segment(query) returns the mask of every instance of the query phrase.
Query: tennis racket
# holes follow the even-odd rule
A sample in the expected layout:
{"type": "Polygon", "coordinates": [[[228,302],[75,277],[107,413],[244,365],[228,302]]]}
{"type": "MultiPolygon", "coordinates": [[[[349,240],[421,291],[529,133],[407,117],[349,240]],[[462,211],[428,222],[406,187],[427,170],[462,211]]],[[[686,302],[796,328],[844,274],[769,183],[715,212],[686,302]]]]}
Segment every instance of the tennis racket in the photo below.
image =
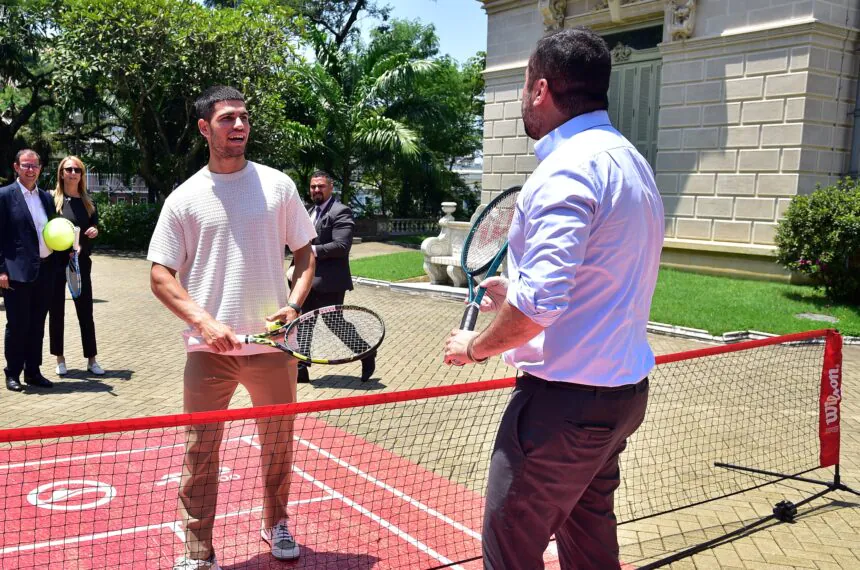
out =
{"type": "Polygon", "coordinates": [[[247,344],[259,344],[274,347],[286,352],[303,361],[318,364],[342,364],[360,360],[377,349],[383,341],[385,334],[385,327],[381,317],[369,309],[357,306],[343,305],[325,306],[304,314],[288,324],[279,323],[277,328],[262,333],[251,335],[239,335],[240,341],[247,344]],[[283,337],[283,342],[274,339],[283,337]]]}
{"type": "Polygon", "coordinates": [[[480,304],[486,289],[475,287],[475,277],[484,273],[484,279],[495,275],[506,255],[508,243],[507,237],[515,210],[516,202],[521,186],[515,186],[506,190],[490,202],[474,222],[464,243],[461,255],[461,267],[467,277],[469,300],[460,325],[461,330],[474,330],[480,310],[480,304]]]}
{"type": "Polygon", "coordinates": [[[74,237],[73,250],[65,270],[68,289],[73,299],[77,299],[80,295],[82,286],[79,262],[80,240],[80,227],[75,226],[74,231],[74,237]]]}

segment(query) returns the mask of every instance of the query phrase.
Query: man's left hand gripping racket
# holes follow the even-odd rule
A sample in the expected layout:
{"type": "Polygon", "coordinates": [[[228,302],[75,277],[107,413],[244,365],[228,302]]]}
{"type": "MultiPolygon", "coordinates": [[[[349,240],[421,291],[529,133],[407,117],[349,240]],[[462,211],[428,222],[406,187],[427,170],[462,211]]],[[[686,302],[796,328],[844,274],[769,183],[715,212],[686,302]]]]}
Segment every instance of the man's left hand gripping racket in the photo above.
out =
{"type": "Polygon", "coordinates": [[[342,364],[360,360],[377,349],[383,341],[385,334],[385,326],[380,316],[367,308],[345,305],[337,305],[323,307],[303,314],[294,321],[266,332],[253,335],[239,335],[240,342],[251,344],[260,344],[277,348],[292,355],[299,360],[317,364],[342,364]],[[272,339],[283,335],[283,343],[272,339]]]}
{"type": "Polygon", "coordinates": [[[80,227],[75,226],[74,231],[74,235],[73,250],[65,270],[68,289],[73,299],[77,299],[80,296],[82,287],[79,262],[80,240],[80,227]]]}
{"type": "Polygon", "coordinates": [[[475,286],[475,277],[484,273],[484,279],[495,275],[506,255],[508,243],[507,237],[514,214],[517,199],[521,186],[515,186],[506,190],[490,202],[474,222],[464,243],[461,256],[461,266],[467,277],[469,300],[460,325],[461,330],[474,330],[480,310],[481,301],[486,290],[475,286]]]}

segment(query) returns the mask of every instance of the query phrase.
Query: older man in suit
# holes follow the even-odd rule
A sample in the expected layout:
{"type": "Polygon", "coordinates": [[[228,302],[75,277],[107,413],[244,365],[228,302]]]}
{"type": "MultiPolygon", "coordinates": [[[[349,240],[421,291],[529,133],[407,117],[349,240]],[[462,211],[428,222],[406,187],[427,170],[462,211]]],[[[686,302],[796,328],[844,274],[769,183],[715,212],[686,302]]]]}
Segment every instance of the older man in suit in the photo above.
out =
{"type": "MultiPolygon", "coordinates": [[[[316,171],[311,175],[310,188],[311,198],[314,205],[308,212],[315,225],[317,236],[311,243],[313,253],[316,258],[316,268],[311,290],[302,307],[304,313],[324,306],[343,304],[346,291],[353,289],[348,256],[353,241],[354,221],[351,209],[333,198],[333,181],[330,175],[323,171],[316,171]]],[[[369,380],[375,370],[375,355],[371,355],[362,360],[362,372],[361,379],[364,383],[369,380]]],[[[306,363],[299,362],[298,382],[309,382],[309,375],[306,363]]]]}
{"type": "Polygon", "coordinates": [[[4,293],[7,322],[5,331],[6,385],[8,390],[18,392],[23,390],[19,375],[24,371],[24,381],[29,385],[50,388],[53,384],[40,373],[46,315],[48,310],[53,270],[51,251],[44,242],[41,230],[54,215],[53,203],[48,193],[38,188],[37,183],[42,166],[40,155],[33,150],[25,149],[17,153],[13,167],[18,176],[15,182],[0,189],[0,289],[4,293]]]}

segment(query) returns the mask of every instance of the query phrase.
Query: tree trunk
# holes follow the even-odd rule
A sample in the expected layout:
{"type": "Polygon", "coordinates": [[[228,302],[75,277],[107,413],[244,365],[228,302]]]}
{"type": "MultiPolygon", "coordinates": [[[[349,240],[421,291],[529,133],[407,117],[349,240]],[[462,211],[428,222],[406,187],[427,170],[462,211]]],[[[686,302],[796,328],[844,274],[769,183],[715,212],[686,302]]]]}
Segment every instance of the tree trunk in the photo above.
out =
{"type": "Polygon", "coordinates": [[[384,186],[381,182],[379,186],[380,204],[380,212],[383,216],[387,216],[387,212],[385,196],[385,190],[384,186]]]}
{"type": "Polygon", "coordinates": [[[352,196],[351,179],[352,167],[348,160],[347,160],[343,167],[342,173],[341,202],[349,207],[352,196]]]}
{"type": "Polygon", "coordinates": [[[14,171],[12,168],[15,153],[14,148],[14,136],[6,124],[0,121],[0,179],[10,182],[14,179],[14,171]]]}
{"type": "MultiPolygon", "coordinates": [[[[43,86],[40,81],[29,87],[31,91],[30,100],[18,112],[13,115],[11,120],[8,124],[0,119],[0,162],[0,177],[11,181],[15,178],[12,166],[16,152],[15,145],[15,138],[20,130],[41,108],[49,105],[51,101],[40,97],[40,92],[43,86]]],[[[49,157],[43,157],[43,162],[47,161],[49,157]]],[[[35,141],[29,141],[31,147],[35,141]]]]}

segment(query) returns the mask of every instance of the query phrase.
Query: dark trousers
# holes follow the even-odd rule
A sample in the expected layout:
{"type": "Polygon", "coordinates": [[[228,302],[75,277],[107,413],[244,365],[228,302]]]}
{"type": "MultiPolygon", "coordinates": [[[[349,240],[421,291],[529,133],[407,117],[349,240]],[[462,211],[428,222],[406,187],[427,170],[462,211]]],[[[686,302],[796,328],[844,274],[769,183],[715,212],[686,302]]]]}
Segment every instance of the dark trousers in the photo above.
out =
{"type": "MultiPolygon", "coordinates": [[[[97,355],[96,337],[93,316],[93,296],[91,276],[92,266],[92,259],[88,256],[79,256],[79,264],[81,276],[81,294],[74,302],[80,329],[84,357],[91,358],[97,355]]],[[[66,287],[65,263],[56,273],[53,282],[49,312],[50,316],[49,323],[50,353],[56,356],[64,355],[64,319],[66,287]]]]}
{"type": "MultiPolygon", "coordinates": [[[[345,298],[345,291],[327,292],[321,292],[311,289],[302,307],[302,312],[308,312],[325,306],[338,305],[342,305],[345,298]]],[[[311,338],[304,338],[299,340],[304,347],[305,344],[310,345],[311,338]]],[[[311,365],[302,361],[298,361],[299,368],[306,368],[311,365]]],[[[306,353],[307,349],[302,351],[306,353]]]]}
{"type": "Polygon", "coordinates": [[[45,322],[50,300],[51,286],[54,278],[55,266],[50,256],[42,262],[36,279],[32,282],[9,281],[10,288],[4,291],[6,316],[5,340],[6,376],[16,378],[24,371],[26,376],[34,375],[39,372],[39,368],[42,362],[42,356],[45,322]]]}
{"type": "Polygon", "coordinates": [[[526,375],[519,378],[502,418],[491,460],[482,537],[485,569],[528,570],[543,568],[543,554],[555,533],[562,570],[605,570],[620,567],[613,499],[620,480],[619,456],[625,447],[627,438],[638,428],[644,418],[648,393],[648,379],[626,387],[603,389],[543,380],[526,375]]]}

